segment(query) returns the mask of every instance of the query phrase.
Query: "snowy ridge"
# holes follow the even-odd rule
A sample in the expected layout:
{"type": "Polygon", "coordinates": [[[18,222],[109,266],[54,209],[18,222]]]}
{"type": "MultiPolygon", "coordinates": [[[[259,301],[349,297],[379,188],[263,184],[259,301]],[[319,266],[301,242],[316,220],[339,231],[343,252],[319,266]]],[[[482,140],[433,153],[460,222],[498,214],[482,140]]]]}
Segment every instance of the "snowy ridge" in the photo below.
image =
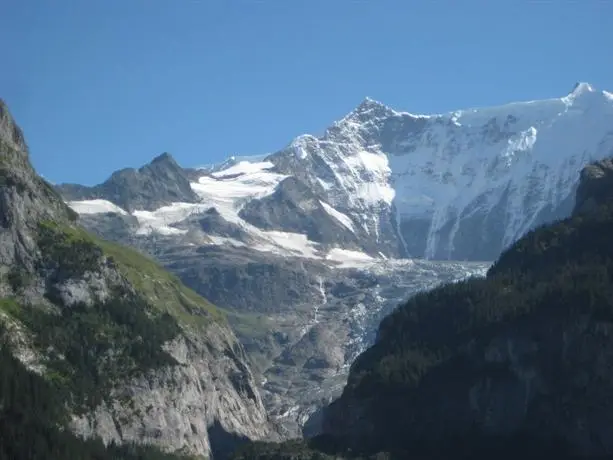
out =
{"type": "Polygon", "coordinates": [[[242,162],[255,163],[264,161],[270,154],[261,154],[259,155],[235,156],[236,155],[231,156],[226,160],[220,163],[216,163],[208,164],[197,166],[194,169],[204,172],[212,173],[226,169],[227,169],[237,164],[242,162]]]}
{"type": "Polygon", "coordinates": [[[513,242],[537,223],[537,216],[548,207],[556,208],[573,193],[580,169],[588,162],[608,155],[613,147],[610,136],[613,119],[613,106],[608,98],[596,92],[587,84],[579,84],[571,94],[559,99],[511,104],[499,107],[456,112],[438,118],[434,126],[419,136],[408,136],[399,143],[390,157],[397,193],[396,206],[402,219],[427,216],[432,221],[426,240],[425,257],[441,256],[441,247],[453,254],[455,237],[461,226],[461,221],[477,213],[486,214],[502,201],[503,195],[508,192],[502,240],[503,247],[513,242]],[[444,236],[447,241],[441,241],[443,228],[451,222],[453,226],[444,236]]]}
{"type": "MultiPolygon", "coordinates": [[[[367,97],[356,109],[334,124],[319,138],[309,135],[298,136],[284,149],[271,155],[232,157],[223,163],[200,168],[203,175],[190,185],[201,199],[200,203],[177,203],[152,211],[134,211],[142,234],[156,232],[179,236],[187,233],[175,224],[214,207],[225,220],[241,228],[250,239],[243,242],[258,250],[327,260],[334,250],[358,252],[372,258],[423,257],[433,259],[492,260],[507,246],[536,225],[566,215],[570,209],[581,168],[590,161],[601,159],[613,153],[613,95],[579,82],[571,93],[559,98],[513,103],[495,107],[474,108],[433,115],[418,115],[396,111],[367,97]],[[270,196],[282,181],[292,176],[311,189],[326,213],[355,236],[350,247],[346,236],[334,247],[323,247],[307,238],[307,231],[295,233],[259,228],[242,220],[238,213],[248,202],[270,196]]],[[[69,203],[79,213],[125,212],[107,201],[95,200],[69,203]]],[[[295,212],[280,201],[274,211],[279,216],[295,212]]],[[[208,238],[207,244],[233,239],[208,238]]]]}
{"type": "Polygon", "coordinates": [[[567,215],[581,168],[590,161],[605,157],[613,151],[613,106],[610,93],[596,91],[588,84],[580,82],[568,96],[554,99],[513,103],[501,106],[462,110],[436,115],[417,115],[395,111],[369,98],[355,110],[327,130],[323,137],[300,136],[287,149],[269,158],[285,172],[299,175],[337,209],[361,224],[362,228],[378,242],[393,216],[396,223],[395,235],[405,254],[440,259],[493,259],[501,250],[535,225],[567,215]]]}

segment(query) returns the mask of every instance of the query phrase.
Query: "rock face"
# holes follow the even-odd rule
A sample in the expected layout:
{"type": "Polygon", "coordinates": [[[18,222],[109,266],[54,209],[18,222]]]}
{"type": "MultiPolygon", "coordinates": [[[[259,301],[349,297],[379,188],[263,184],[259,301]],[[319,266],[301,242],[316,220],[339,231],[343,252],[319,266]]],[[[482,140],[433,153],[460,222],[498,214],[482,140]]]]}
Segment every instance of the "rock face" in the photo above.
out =
{"type": "Polygon", "coordinates": [[[68,199],[85,199],[89,200],[104,198],[116,204],[127,211],[140,210],[153,210],[177,202],[195,203],[200,200],[192,189],[186,174],[169,153],[163,153],[146,165],[138,169],[128,168],[117,171],[105,182],[94,187],[90,187],[74,184],[62,184],[56,187],[60,193],[68,199]]]}
{"type": "MultiPolygon", "coordinates": [[[[223,456],[241,440],[275,438],[242,347],[217,309],[139,253],[93,237],[75,223],[77,216],[63,201],[57,192],[33,171],[23,136],[4,104],[0,104],[0,320],[10,332],[9,339],[15,354],[26,366],[58,384],[58,391],[71,393],[69,408],[73,412],[71,429],[85,437],[98,436],[106,442],[152,444],[166,451],[206,456],[213,452],[223,456]]],[[[129,175],[145,188],[163,178],[173,181],[181,176],[169,176],[172,164],[168,157],[160,157],[142,170],[118,174],[115,178],[129,175]]],[[[180,182],[172,192],[169,188],[156,198],[185,199],[185,195],[194,196],[193,191],[180,182]]],[[[130,206],[137,206],[142,195],[140,190],[134,194],[121,195],[130,206]]],[[[112,217],[129,227],[131,216],[125,221],[112,217]]]]}
{"type": "MultiPolygon", "coordinates": [[[[157,259],[188,285],[227,310],[230,321],[244,346],[258,376],[264,402],[271,416],[285,427],[286,436],[299,436],[303,425],[316,410],[340,393],[352,360],[372,342],[379,321],[411,293],[434,286],[440,282],[456,280],[472,274],[483,275],[488,264],[420,261],[366,261],[363,266],[336,267],[317,260],[263,253],[246,247],[220,247],[216,245],[178,246],[176,242],[164,241],[158,244],[157,259]]],[[[144,250],[155,251],[150,245],[144,244],[144,250]]]]}
{"type": "Polygon", "coordinates": [[[609,158],[589,165],[583,169],[579,186],[577,191],[577,195],[575,207],[575,213],[584,212],[589,212],[590,209],[594,209],[604,204],[613,198],[613,159],[609,158]]]}
{"type": "Polygon", "coordinates": [[[338,219],[334,215],[310,188],[295,177],[289,177],[280,182],[274,192],[266,197],[248,202],[240,211],[239,216],[247,222],[259,228],[266,230],[275,230],[292,233],[306,234],[308,240],[325,244],[339,244],[348,249],[359,249],[358,238],[353,231],[353,223],[349,220],[338,219]]]}
{"type": "Polygon", "coordinates": [[[226,328],[216,324],[207,329],[205,337],[194,333],[186,334],[167,344],[165,348],[178,364],[141,376],[114,390],[107,401],[98,407],[91,413],[73,418],[72,429],[83,437],[99,436],[107,443],[113,441],[117,443],[133,442],[158,445],[171,452],[188,452],[194,454],[205,454],[212,453],[215,458],[226,458],[240,443],[250,439],[276,439],[271,431],[257,389],[254,385],[244,352],[226,328]]]}
{"type": "Polygon", "coordinates": [[[550,451],[556,443],[561,452],[583,455],[610,455],[613,451],[613,421],[611,404],[613,349],[610,339],[613,328],[613,271],[613,245],[610,236],[613,229],[612,182],[607,180],[611,163],[607,160],[589,166],[582,171],[577,199],[578,209],[572,217],[529,233],[502,254],[485,279],[444,286],[414,297],[382,322],[375,345],[360,356],[354,364],[342,396],[323,412],[323,433],[336,439],[341,447],[366,452],[385,451],[435,455],[447,446],[450,450],[461,448],[469,452],[504,452],[525,446],[524,452],[550,451]]]}

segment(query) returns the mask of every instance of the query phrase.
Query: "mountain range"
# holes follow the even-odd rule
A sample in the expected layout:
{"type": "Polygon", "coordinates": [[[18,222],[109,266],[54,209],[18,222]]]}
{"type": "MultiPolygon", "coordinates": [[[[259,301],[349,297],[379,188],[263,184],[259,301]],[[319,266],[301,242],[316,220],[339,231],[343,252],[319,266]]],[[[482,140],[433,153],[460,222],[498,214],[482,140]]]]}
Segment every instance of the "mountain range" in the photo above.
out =
{"type": "Polygon", "coordinates": [[[231,157],[222,163],[196,168],[183,168],[166,152],[141,168],[115,171],[105,183],[93,187],[71,184],[59,184],[56,189],[80,216],[81,224],[99,236],[136,247],[150,254],[197,292],[231,313],[231,322],[255,365],[267,407],[295,436],[321,404],[339,395],[350,363],[373,342],[378,322],[411,294],[441,283],[484,274],[489,263],[526,231],[571,214],[581,168],[613,153],[613,95],[579,82],[568,95],[554,99],[513,103],[496,107],[460,110],[445,114],[419,115],[396,111],[369,98],[319,136],[301,135],[273,154],[251,157],[231,157]]]}
{"type": "MultiPolygon", "coordinates": [[[[140,170],[128,169],[115,172],[106,182],[92,188],[67,183],[57,188],[80,214],[89,214],[114,209],[107,201],[138,218],[139,233],[184,234],[189,232],[176,226],[188,216],[213,208],[228,226],[258,242],[254,247],[266,251],[270,245],[279,247],[279,252],[304,256],[337,257],[325,250],[337,248],[362,252],[373,257],[490,261],[530,228],[570,214],[578,172],[585,164],[605,157],[613,147],[610,129],[613,112],[613,95],[605,91],[596,91],[587,83],[578,83],[570,94],[556,99],[515,103],[489,108],[461,110],[439,115],[416,115],[396,111],[369,98],[318,137],[301,135],[275,154],[257,157],[232,157],[223,163],[196,170],[183,170],[165,153],[140,170]],[[270,232],[280,232],[301,235],[290,237],[270,232]]],[[[210,232],[210,236],[225,238],[218,243],[236,244],[244,240],[210,232]]]]}
{"type": "Polygon", "coordinates": [[[231,158],[219,164],[183,168],[166,152],[142,167],[119,170],[100,185],[48,184],[31,169],[26,141],[4,104],[0,102],[0,270],[0,327],[3,374],[0,384],[0,410],[12,434],[29,430],[70,449],[105,452],[113,458],[136,458],[134,451],[107,451],[122,446],[147,446],[177,455],[226,457],[232,449],[248,440],[272,441],[305,436],[314,442],[288,444],[313,459],[352,452],[406,458],[408,445],[420,445],[429,453],[437,439],[467,438],[538,431],[538,442],[564,435],[579,452],[609,452],[607,422],[585,405],[572,406],[566,419],[559,406],[586,386],[556,382],[555,375],[581,368],[583,379],[596,392],[590,402],[597,406],[608,388],[598,380],[597,361],[608,362],[607,347],[594,351],[608,328],[608,239],[613,143],[613,95],[582,82],[561,98],[428,115],[399,112],[369,98],[319,136],[301,135],[275,154],[231,158]],[[403,406],[402,424],[391,423],[388,412],[403,406]],[[54,394],[45,407],[27,393],[54,394]],[[559,303],[563,315],[555,320],[548,316],[559,303]],[[453,374],[467,380],[454,383],[453,374]]]}

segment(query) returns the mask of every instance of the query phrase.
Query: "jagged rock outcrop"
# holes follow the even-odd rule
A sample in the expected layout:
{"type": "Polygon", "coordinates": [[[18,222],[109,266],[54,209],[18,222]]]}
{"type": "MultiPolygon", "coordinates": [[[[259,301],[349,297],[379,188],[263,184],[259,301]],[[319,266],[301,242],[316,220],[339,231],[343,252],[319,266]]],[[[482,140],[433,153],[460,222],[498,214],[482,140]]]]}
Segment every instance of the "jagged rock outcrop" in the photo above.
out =
{"type": "MultiPolygon", "coordinates": [[[[275,437],[242,347],[218,310],[142,254],[93,237],[75,223],[77,216],[63,201],[57,191],[36,174],[30,163],[23,135],[12,119],[5,104],[0,102],[0,320],[7,331],[16,356],[30,369],[41,373],[63,394],[70,395],[66,402],[73,419],[71,427],[79,435],[101,437],[105,442],[151,444],[164,450],[206,456],[213,452],[227,454],[241,440],[275,437]]],[[[139,171],[123,173],[115,176],[143,182],[138,194],[124,195],[127,207],[136,206],[145,183],[149,183],[155,191],[161,178],[173,183],[177,177],[171,175],[173,161],[164,155],[139,171]]],[[[164,190],[159,199],[186,199],[179,180],[176,190],[164,190]]]]}
{"type": "Polygon", "coordinates": [[[55,187],[67,200],[83,200],[104,199],[114,203],[126,211],[141,210],[153,210],[176,202],[197,203],[199,198],[192,189],[186,172],[180,167],[169,153],[164,153],[153,159],[149,164],[138,169],[128,168],[117,171],[104,183],[91,187],[74,184],[60,184],[55,187]]]}
{"type": "Polygon", "coordinates": [[[11,147],[19,151],[27,152],[27,147],[23,133],[19,126],[14,121],[4,100],[0,99],[0,139],[4,142],[8,143],[11,147]]]}
{"type": "Polygon", "coordinates": [[[597,208],[613,198],[613,159],[609,158],[589,165],[582,170],[581,177],[576,196],[575,213],[586,212],[597,208]]]}
{"type": "Polygon", "coordinates": [[[270,195],[257,200],[250,201],[241,209],[239,216],[246,221],[264,230],[277,230],[301,234],[306,234],[307,238],[312,241],[325,244],[339,244],[343,247],[351,249],[359,249],[358,238],[354,232],[354,223],[349,219],[336,217],[328,210],[326,206],[308,186],[294,177],[288,177],[280,182],[274,192],[270,195]]]}

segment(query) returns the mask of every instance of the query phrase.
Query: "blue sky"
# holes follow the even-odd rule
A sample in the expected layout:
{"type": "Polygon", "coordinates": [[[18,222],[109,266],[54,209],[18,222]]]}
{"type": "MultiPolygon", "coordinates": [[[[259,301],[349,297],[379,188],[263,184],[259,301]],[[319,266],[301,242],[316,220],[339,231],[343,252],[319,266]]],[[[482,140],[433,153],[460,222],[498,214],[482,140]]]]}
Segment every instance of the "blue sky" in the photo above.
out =
{"type": "Polygon", "coordinates": [[[142,165],[164,151],[170,151],[184,167],[222,160],[229,155],[260,154],[280,149],[299,133],[317,134],[358,105],[368,95],[400,110],[425,113],[565,95],[576,81],[587,81],[600,89],[613,89],[613,2],[608,0],[552,1],[500,0],[369,0],[242,0],[4,0],[0,17],[2,39],[0,93],[26,134],[35,168],[52,182],[101,183],[115,169],[142,165]]]}

